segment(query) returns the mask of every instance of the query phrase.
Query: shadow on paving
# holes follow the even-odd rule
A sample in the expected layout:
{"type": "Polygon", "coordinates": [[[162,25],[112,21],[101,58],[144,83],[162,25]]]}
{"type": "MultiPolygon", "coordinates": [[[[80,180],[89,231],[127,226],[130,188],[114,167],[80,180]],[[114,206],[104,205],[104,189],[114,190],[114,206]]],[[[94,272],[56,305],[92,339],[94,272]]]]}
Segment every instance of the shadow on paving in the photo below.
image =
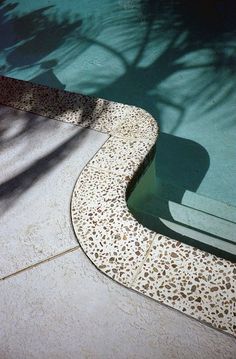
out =
{"type": "MultiPolygon", "coordinates": [[[[77,150],[86,137],[88,124],[91,125],[96,117],[94,114],[97,104],[97,99],[85,97],[81,97],[81,101],[76,104],[76,110],[80,110],[80,115],[79,127],[77,131],[62,143],[45,155],[32,163],[21,171],[8,178],[0,184],[0,193],[1,209],[4,211],[10,207],[24,192],[28,190],[41,179],[70,155],[72,151],[77,150]]],[[[11,109],[10,117],[8,114],[9,107],[2,106],[0,110],[0,145],[2,160],[4,162],[4,151],[11,150],[14,154],[14,148],[21,143],[26,143],[36,135],[47,136],[50,130],[56,133],[57,129],[56,122],[54,126],[48,118],[54,119],[58,116],[62,116],[69,111],[74,109],[73,101],[69,102],[66,97],[68,94],[56,91],[51,98],[48,99],[47,105],[50,110],[47,117],[42,117],[34,114],[38,112],[39,105],[44,101],[44,95],[39,91],[35,91],[32,103],[27,112],[15,109],[11,109]]],[[[32,95],[32,90],[23,82],[18,82],[18,87],[17,91],[11,91],[10,98],[11,103],[18,102],[23,103],[24,99],[32,95]],[[20,87],[23,86],[23,91],[20,87]]],[[[99,115],[102,115],[107,109],[107,102],[104,102],[103,107],[99,106],[99,115]]],[[[4,88],[4,78],[1,83],[4,88]]]]}
{"type": "MultiPolygon", "coordinates": [[[[134,105],[145,109],[157,118],[161,129],[168,123],[168,133],[161,135],[157,148],[154,165],[153,179],[150,183],[160,180],[168,182],[170,172],[172,180],[176,179],[181,190],[176,195],[176,202],[180,204],[186,189],[196,192],[208,170],[211,160],[207,149],[193,141],[176,136],[176,132],[186,120],[190,124],[192,120],[186,111],[193,106],[197,107],[199,115],[206,116],[205,128],[217,122],[221,131],[233,128],[235,116],[232,106],[228,106],[227,113],[222,115],[221,109],[231,102],[235,92],[236,68],[235,16],[236,12],[236,3],[232,0],[220,1],[216,0],[192,2],[186,0],[168,1],[142,0],[135,2],[128,2],[123,9],[119,2],[109,3],[107,7],[109,11],[104,27],[114,34],[122,34],[122,39],[113,45],[100,39],[102,29],[99,16],[87,17],[76,14],[76,19],[70,14],[65,12],[59,18],[54,5],[45,6],[25,14],[16,15],[18,2],[9,4],[6,0],[1,3],[1,34],[8,33],[8,36],[0,36],[1,40],[0,47],[5,59],[1,69],[3,74],[15,69],[22,71],[33,69],[30,79],[35,82],[64,89],[67,84],[63,84],[56,75],[58,68],[67,68],[74,58],[81,56],[85,51],[93,47],[106,52],[112,61],[117,61],[122,69],[122,73],[114,78],[108,65],[106,74],[97,72],[96,76],[88,72],[87,84],[94,88],[93,94],[106,99],[134,105]],[[183,78],[188,78],[188,88],[179,94],[179,88],[186,87],[186,82],[182,85],[183,78]],[[174,118],[166,116],[167,110],[174,118]],[[193,79],[189,74],[194,72],[193,79]],[[170,84],[174,90],[170,92],[170,84]],[[179,169],[182,165],[182,174],[179,169]]],[[[63,152],[63,148],[55,151],[59,157],[63,152]]],[[[49,163],[55,160],[54,155],[49,155],[49,163]]],[[[39,166],[45,167],[43,171],[48,167],[40,162],[39,166]]],[[[68,110],[61,105],[61,112],[68,110]]],[[[78,88],[81,80],[78,73],[78,88]]],[[[15,186],[13,178],[10,186],[15,186]]],[[[25,177],[29,176],[30,168],[25,177]]],[[[71,146],[67,144],[65,149],[71,146]]],[[[77,140],[71,139],[72,143],[77,140]]],[[[132,196],[136,195],[134,190],[132,196]]]]}

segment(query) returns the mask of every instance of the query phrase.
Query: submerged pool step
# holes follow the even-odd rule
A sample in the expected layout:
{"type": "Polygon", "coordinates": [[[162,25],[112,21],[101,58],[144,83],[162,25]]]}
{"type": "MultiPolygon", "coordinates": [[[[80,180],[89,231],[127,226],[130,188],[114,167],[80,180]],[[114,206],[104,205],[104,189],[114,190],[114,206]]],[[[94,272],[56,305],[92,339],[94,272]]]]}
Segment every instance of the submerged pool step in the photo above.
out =
{"type": "Polygon", "coordinates": [[[232,222],[236,223],[236,208],[226,203],[218,201],[209,197],[204,196],[198,193],[187,190],[166,182],[160,179],[157,179],[157,187],[156,192],[154,196],[157,194],[160,198],[167,200],[171,200],[173,202],[180,203],[183,205],[212,215],[226,220],[232,222]]]}
{"type": "MultiPolygon", "coordinates": [[[[236,243],[235,232],[236,234],[236,223],[228,220],[223,219],[213,215],[188,206],[163,199],[159,197],[153,198],[145,198],[145,208],[141,210],[152,215],[152,216],[162,218],[168,221],[178,223],[196,229],[214,236],[222,238],[224,240],[231,242],[236,243]]],[[[135,206],[132,208],[136,211],[141,209],[135,206]]]]}
{"type": "MultiPolygon", "coordinates": [[[[196,227],[191,226],[185,223],[179,222],[173,219],[168,219],[163,216],[163,210],[155,214],[146,211],[139,208],[136,208],[129,205],[130,210],[137,220],[147,227],[159,233],[174,239],[181,241],[194,246],[215,254],[219,255],[231,260],[236,261],[236,246],[235,242],[226,240],[216,235],[210,233],[199,228],[199,224],[198,217],[199,212],[195,210],[190,214],[195,217],[195,221],[196,227]]],[[[187,209],[183,205],[182,212],[187,209]]],[[[235,229],[236,231],[236,224],[235,229]]]]}
{"type": "Polygon", "coordinates": [[[203,249],[207,246],[206,250],[215,253],[219,251],[226,255],[226,257],[234,260],[236,257],[236,209],[226,204],[190,191],[182,189],[158,179],[155,193],[151,193],[149,189],[148,183],[143,183],[143,178],[142,176],[136,186],[136,192],[138,196],[130,196],[128,200],[128,206],[130,210],[139,221],[144,225],[149,228],[174,239],[180,240],[203,249]]]}

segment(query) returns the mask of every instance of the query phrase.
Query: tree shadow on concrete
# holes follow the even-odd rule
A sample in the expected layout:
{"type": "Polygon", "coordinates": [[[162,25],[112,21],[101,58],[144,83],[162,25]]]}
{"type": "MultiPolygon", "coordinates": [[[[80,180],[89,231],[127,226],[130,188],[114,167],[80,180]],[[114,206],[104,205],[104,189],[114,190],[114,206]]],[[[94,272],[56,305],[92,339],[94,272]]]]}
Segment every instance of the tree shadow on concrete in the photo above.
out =
{"type": "MultiPolygon", "coordinates": [[[[235,4],[232,0],[222,1],[212,0],[206,3],[202,0],[196,3],[182,0],[173,2],[146,0],[127,6],[126,11],[121,13],[114,11],[110,17],[106,19],[106,25],[111,31],[124,34],[123,39],[118,49],[99,40],[96,20],[91,22],[88,29],[84,24],[84,19],[80,18],[71,23],[66,16],[60,21],[55,17],[47,15],[52,8],[46,7],[20,17],[9,18],[3,13],[4,33],[9,28],[19,29],[19,39],[15,38],[15,31],[2,46],[6,50],[6,69],[20,68],[19,69],[38,67],[36,73],[30,78],[34,81],[45,84],[52,84],[59,89],[64,87],[55,74],[55,67],[62,59],[54,55],[58,47],[63,47],[67,41],[70,45],[64,54],[64,64],[70,58],[93,46],[103,49],[122,64],[123,73],[114,80],[110,81],[111,74],[108,67],[107,77],[103,74],[100,88],[93,92],[96,96],[124,103],[136,105],[144,108],[157,118],[161,128],[166,124],[165,109],[170,109],[178,113],[168,134],[160,137],[159,153],[164,153],[169,160],[165,165],[174,171],[173,176],[178,178],[179,174],[178,166],[174,166],[177,157],[180,165],[185,158],[185,151],[189,151],[183,139],[183,145],[179,146],[180,140],[174,136],[186,117],[186,110],[193,104],[197,104],[202,110],[202,114],[212,112],[217,113],[217,109],[234,94],[236,56],[235,55],[235,33],[236,25],[234,21],[235,4]],[[197,75],[194,79],[194,83],[181,98],[178,94],[178,88],[170,93],[166,83],[177,76],[184,76],[190,71],[196,71],[197,75]],[[143,62],[150,47],[156,48],[148,64],[143,62]],[[169,145],[175,142],[178,153],[173,155],[173,146],[169,145]],[[207,61],[200,56],[202,52],[208,52],[207,61]],[[135,55],[131,60],[127,54],[135,50],[135,55]],[[193,60],[188,58],[198,53],[193,60]],[[216,100],[205,101],[215,96],[216,100]],[[25,29],[24,24],[28,24],[25,29]]],[[[192,188],[195,192],[204,177],[209,165],[209,156],[206,150],[192,143],[195,147],[194,156],[188,158],[184,166],[190,184],[192,180],[192,188]],[[198,175],[195,179],[191,170],[193,162],[198,175]],[[205,159],[196,163],[196,157],[205,159]]],[[[229,126],[229,121],[224,116],[216,116],[215,121],[221,121],[222,126],[229,126]]],[[[177,195],[179,204],[187,187],[184,181],[180,185],[182,192],[177,195]]],[[[155,178],[159,178],[159,165],[160,157],[157,152],[155,165],[156,171],[155,178]]],[[[9,13],[17,4],[9,6],[2,4],[2,10],[9,13]]],[[[100,81],[99,74],[91,80],[93,84],[100,81]]],[[[64,111],[62,104],[57,111],[64,111]]],[[[42,97],[35,101],[43,101],[42,97]]]]}
{"type": "MultiPolygon", "coordinates": [[[[11,177],[8,176],[0,185],[0,193],[1,213],[3,213],[11,207],[20,197],[40,180],[43,178],[59,164],[67,158],[73,150],[77,149],[84,141],[86,134],[85,129],[78,129],[75,134],[74,134],[55,148],[41,157],[34,160],[32,156],[33,161],[26,167],[24,163],[18,168],[20,166],[15,166],[11,173],[11,177]]],[[[9,138],[1,143],[1,155],[4,160],[4,153],[11,148],[14,155],[18,143],[22,144],[27,143],[27,139],[30,135],[34,139],[34,132],[40,133],[45,137],[53,125],[53,131],[57,132],[58,128],[47,119],[28,113],[23,112],[25,125],[23,130],[14,135],[14,139],[9,137],[9,138]]],[[[14,116],[9,124],[9,113],[1,116],[3,120],[7,119],[8,121],[7,127],[4,132],[1,137],[4,137],[4,134],[15,130],[20,119],[22,124],[22,113],[15,111],[10,115],[14,116]]],[[[22,152],[22,161],[26,156],[22,152]]],[[[2,169],[4,169],[4,164],[2,164],[2,169]]],[[[43,145],[43,139],[41,136],[42,143],[43,145]]]]}
{"type": "MultiPolygon", "coordinates": [[[[93,113],[97,104],[97,100],[92,101],[91,98],[87,107],[85,103],[80,105],[80,125],[83,125],[83,118],[86,123],[85,127],[79,127],[77,131],[49,152],[38,158],[26,166],[24,162],[24,154],[22,151],[22,166],[16,161],[15,169],[11,170],[10,177],[4,175],[4,154],[11,150],[11,163],[16,157],[18,148],[36,136],[42,139],[50,133],[59,131],[56,123],[47,118],[36,115],[30,112],[19,111],[13,108],[9,112],[9,107],[1,106],[0,111],[0,141],[2,169],[2,181],[0,184],[0,192],[1,212],[3,213],[7,210],[27,191],[69,156],[74,150],[78,150],[78,146],[81,146],[86,138],[87,132],[86,128],[88,119],[90,126],[93,122],[93,113]]],[[[70,106],[63,107],[62,116],[64,112],[70,110],[70,106]]],[[[71,125],[68,124],[68,130],[71,131],[71,125]]],[[[100,111],[105,111],[106,105],[100,111]]],[[[29,110],[34,112],[34,106],[29,110]]],[[[51,112],[51,117],[54,118],[53,112],[51,112]]],[[[58,109],[56,113],[58,116],[58,109]]],[[[63,131],[66,133],[66,129],[63,131]]]]}
{"type": "MultiPolygon", "coordinates": [[[[66,86],[55,76],[54,69],[60,59],[56,58],[44,60],[63,44],[73,35],[74,40],[79,33],[82,23],[81,18],[73,21],[65,15],[59,22],[56,15],[48,15],[47,11],[52,10],[53,6],[48,6],[20,16],[11,17],[11,11],[17,8],[18,3],[9,5],[5,0],[0,4],[0,18],[1,22],[0,35],[0,51],[6,51],[6,63],[4,68],[5,72],[15,68],[22,69],[37,65],[40,70],[40,74],[33,77],[32,80],[37,83],[46,84],[50,81],[51,86],[57,88],[50,99],[50,92],[34,89],[20,82],[6,91],[3,77],[1,81],[2,94],[3,103],[7,103],[15,108],[11,111],[11,118],[9,122],[9,109],[3,106],[0,115],[0,146],[2,154],[9,148],[14,149],[15,144],[20,141],[26,141],[37,133],[46,136],[53,124],[48,119],[34,114],[47,107],[45,115],[52,119],[61,118],[70,111],[79,111],[79,122],[81,126],[87,127],[93,123],[97,100],[85,96],[75,103],[68,101],[69,94],[59,91],[66,86]],[[27,103],[27,112],[17,111],[17,104],[27,103]]],[[[16,200],[47,174],[83,142],[86,136],[86,128],[79,128],[77,132],[53,150],[5,180],[0,185],[0,194],[1,208],[4,212],[14,204],[16,200]]],[[[108,108],[105,101],[104,106],[100,108],[100,114],[108,108]]],[[[82,43],[82,48],[77,46],[77,52],[83,51],[86,46],[82,43]]],[[[75,44],[71,51],[75,51],[75,44]]]]}

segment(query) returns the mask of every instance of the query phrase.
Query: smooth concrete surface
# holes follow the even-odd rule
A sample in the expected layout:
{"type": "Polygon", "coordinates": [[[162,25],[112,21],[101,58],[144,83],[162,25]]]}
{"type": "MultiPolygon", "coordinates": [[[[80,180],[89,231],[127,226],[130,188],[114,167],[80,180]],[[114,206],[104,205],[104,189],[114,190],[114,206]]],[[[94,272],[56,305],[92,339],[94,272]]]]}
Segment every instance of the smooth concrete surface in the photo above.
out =
{"type": "Polygon", "coordinates": [[[0,282],[1,295],[0,300],[0,359],[135,359],[235,359],[236,343],[234,338],[219,332],[184,315],[157,303],[116,283],[99,272],[91,263],[79,247],[72,252],[65,254],[4,280],[0,282]]]}
{"type": "Polygon", "coordinates": [[[7,107],[0,106],[0,123],[1,127],[0,138],[1,149],[0,154],[1,167],[0,172],[0,236],[1,241],[0,258],[0,277],[2,278],[71,248],[78,246],[78,242],[74,236],[70,221],[70,202],[73,188],[78,177],[83,168],[108,138],[108,135],[70,124],[49,119],[7,107]]]}

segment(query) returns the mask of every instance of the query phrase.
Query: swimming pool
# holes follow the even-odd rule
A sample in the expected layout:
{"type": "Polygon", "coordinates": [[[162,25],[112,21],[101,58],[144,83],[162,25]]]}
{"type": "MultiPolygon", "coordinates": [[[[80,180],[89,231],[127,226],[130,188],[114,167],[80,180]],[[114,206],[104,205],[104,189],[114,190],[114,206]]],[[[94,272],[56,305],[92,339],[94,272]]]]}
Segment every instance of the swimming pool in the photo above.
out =
{"type": "Polygon", "coordinates": [[[190,8],[186,1],[114,1],[104,0],[98,8],[96,0],[62,2],[41,0],[37,2],[24,1],[5,1],[0,6],[1,30],[1,43],[0,70],[3,75],[104,98],[141,107],[151,113],[158,121],[161,131],[154,158],[137,184],[128,200],[128,207],[143,224],[173,238],[179,239],[226,257],[232,258],[235,254],[236,202],[235,182],[236,170],[235,145],[236,141],[235,118],[236,91],[234,90],[236,61],[235,54],[235,25],[232,20],[235,8],[232,1],[221,2],[211,1],[208,7],[201,0],[194,8],[190,8]]]}

